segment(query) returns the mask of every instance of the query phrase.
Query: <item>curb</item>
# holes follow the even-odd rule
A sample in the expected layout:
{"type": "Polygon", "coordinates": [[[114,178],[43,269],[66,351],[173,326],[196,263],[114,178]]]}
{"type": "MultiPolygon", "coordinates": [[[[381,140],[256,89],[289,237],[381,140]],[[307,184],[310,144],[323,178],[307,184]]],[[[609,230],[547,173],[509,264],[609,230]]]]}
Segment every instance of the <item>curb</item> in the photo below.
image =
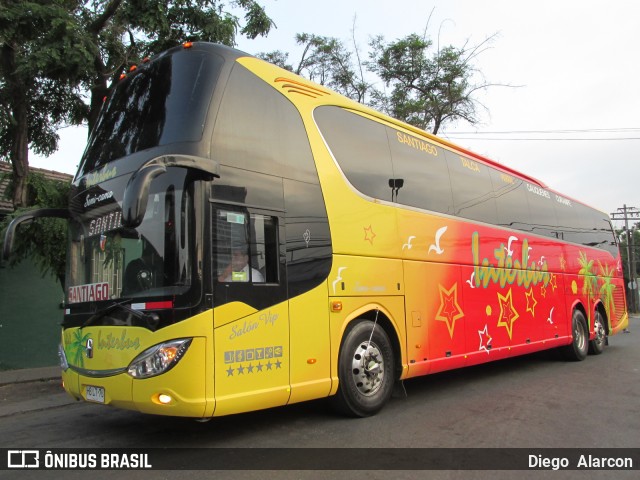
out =
{"type": "Polygon", "coordinates": [[[59,366],[53,366],[51,367],[46,367],[0,371],[0,386],[18,383],[24,383],[47,380],[61,378],[61,370],[59,366]]]}

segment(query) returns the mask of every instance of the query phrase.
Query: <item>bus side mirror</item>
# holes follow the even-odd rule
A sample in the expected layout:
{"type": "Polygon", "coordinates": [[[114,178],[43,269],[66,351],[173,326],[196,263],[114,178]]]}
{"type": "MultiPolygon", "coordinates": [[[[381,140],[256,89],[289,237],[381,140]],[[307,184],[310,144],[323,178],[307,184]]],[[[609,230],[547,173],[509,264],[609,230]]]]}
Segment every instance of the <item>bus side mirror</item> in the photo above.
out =
{"type": "Polygon", "coordinates": [[[47,217],[52,218],[61,218],[66,219],[70,218],[70,213],[68,209],[46,208],[40,208],[22,214],[13,219],[8,226],[5,235],[2,254],[2,258],[4,261],[8,261],[12,250],[16,231],[18,226],[24,223],[28,223],[32,221],[36,218],[43,218],[47,217]]]}
{"type": "Polygon", "coordinates": [[[208,176],[219,177],[218,168],[218,163],[211,159],[185,155],[168,155],[155,158],[142,165],[130,178],[125,189],[122,205],[122,225],[129,228],[136,228],[142,223],[147,207],[150,187],[154,178],[166,172],[168,167],[177,167],[190,169],[202,172],[208,176]]]}
{"type": "Polygon", "coordinates": [[[166,172],[166,167],[162,165],[146,165],[136,171],[129,180],[124,193],[122,207],[122,224],[126,227],[135,228],[141,224],[146,211],[150,186],[153,179],[161,174],[166,172]]]}

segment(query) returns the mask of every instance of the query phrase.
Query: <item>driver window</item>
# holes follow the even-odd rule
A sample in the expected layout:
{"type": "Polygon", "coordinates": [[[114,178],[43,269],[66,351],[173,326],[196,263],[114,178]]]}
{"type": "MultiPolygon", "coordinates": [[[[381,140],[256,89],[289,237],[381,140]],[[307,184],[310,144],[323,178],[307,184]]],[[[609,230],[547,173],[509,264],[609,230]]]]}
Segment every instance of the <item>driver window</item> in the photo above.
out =
{"type": "Polygon", "coordinates": [[[277,260],[276,218],[258,214],[251,214],[247,211],[234,211],[225,209],[216,211],[215,220],[215,238],[214,242],[217,280],[221,283],[234,283],[238,282],[253,283],[274,283],[278,282],[277,269],[277,260]]]}

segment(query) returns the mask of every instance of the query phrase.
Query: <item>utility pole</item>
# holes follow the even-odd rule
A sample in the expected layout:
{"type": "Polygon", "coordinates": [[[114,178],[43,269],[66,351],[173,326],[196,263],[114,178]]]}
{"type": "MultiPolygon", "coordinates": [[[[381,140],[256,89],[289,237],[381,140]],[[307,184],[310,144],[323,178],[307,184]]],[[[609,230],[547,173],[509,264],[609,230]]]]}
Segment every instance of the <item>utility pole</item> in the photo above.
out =
{"type": "Polygon", "coordinates": [[[636,293],[638,286],[635,280],[635,272],[633,267],[635,263],[633,258],[634,250],[632,247],[632,240],[633,238],[631,230],[629,227],[629,220],[635,220],[640,221],[640,209],[633,207],[629,207],[625,204],[622,208],[618,208],[616,212],[611,213],[611,218],[614,220],[624,220],[625,224],[625,229],[627,237],[627,257],[628,261],[629,283],[630,296],[631,296],[630,308],[632,312],[636,312],[636,293]]]}

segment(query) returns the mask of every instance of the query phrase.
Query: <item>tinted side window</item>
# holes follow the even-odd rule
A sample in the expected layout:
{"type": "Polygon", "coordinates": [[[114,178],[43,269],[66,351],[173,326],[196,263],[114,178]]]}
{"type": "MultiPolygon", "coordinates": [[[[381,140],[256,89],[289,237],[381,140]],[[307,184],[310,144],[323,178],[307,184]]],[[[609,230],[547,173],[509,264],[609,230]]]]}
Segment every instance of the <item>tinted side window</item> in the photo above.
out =
{"type": "Polygon", "coordinates": [[[212,157],[221,164],[263,173],[315,183],[319,182],[306,132],[298,111],[285,97],[240,65],[236,65],[229,79],[219,111],[213,136],[213,148],[212,157]]]}
{"type": "Polygon", "coordinates": [[[556,237],[567,241],[581,243],[579,238],[578,229],[580,224],[579,217],[575,202],[555,194],[555,207],[559,233],[556,237]]]}
{"type": "Polygon", "coordinates": [[[383,200],[391,201],[393,190],[390,186],[390,180],[394,179],[388,143],[384,126],[360,116],[337,107],[318,107],[314,113],[314,117],[334,157],[350,183],[359,191],[368,196],[383,200]]]}
{"type": "Polygon", "coordinates": [[[525,181],[526,198],[529,206],[530,220],[530,231],[535,234],[562,239],[563,233],[560,227],[556,216],[554,204],[553,194],[547,190],[539,186],[525,181]]]}
{"type": "Polygon", "coordinates": [[[453,213],[453,205],[449,175],[445,152],[442,148],[424,140],[397,130],[387,128],[393,165],[395,188],[395,201],[405,205],[409,205],[433,211],[451,214],[453,213]]]}
{"type": "Polygon", "coordinates": [[[519,178],[495,169],[490,169],[490,175],[494,191],[497,214],[497,224],[504,227],[522,230],[530,230],[530,218],[529,209],[526,197],[526,191],[524,181],[519,178]]]}
{"type": "Polygon", "coordinates": [[[490,223],[496,223],[497,219],[493,187],[489,174],[489,167],[468,157],[447,151],[447,157],[451,179],[451,185],[455,210],[455,215],[474,220],[490,223]]]}

